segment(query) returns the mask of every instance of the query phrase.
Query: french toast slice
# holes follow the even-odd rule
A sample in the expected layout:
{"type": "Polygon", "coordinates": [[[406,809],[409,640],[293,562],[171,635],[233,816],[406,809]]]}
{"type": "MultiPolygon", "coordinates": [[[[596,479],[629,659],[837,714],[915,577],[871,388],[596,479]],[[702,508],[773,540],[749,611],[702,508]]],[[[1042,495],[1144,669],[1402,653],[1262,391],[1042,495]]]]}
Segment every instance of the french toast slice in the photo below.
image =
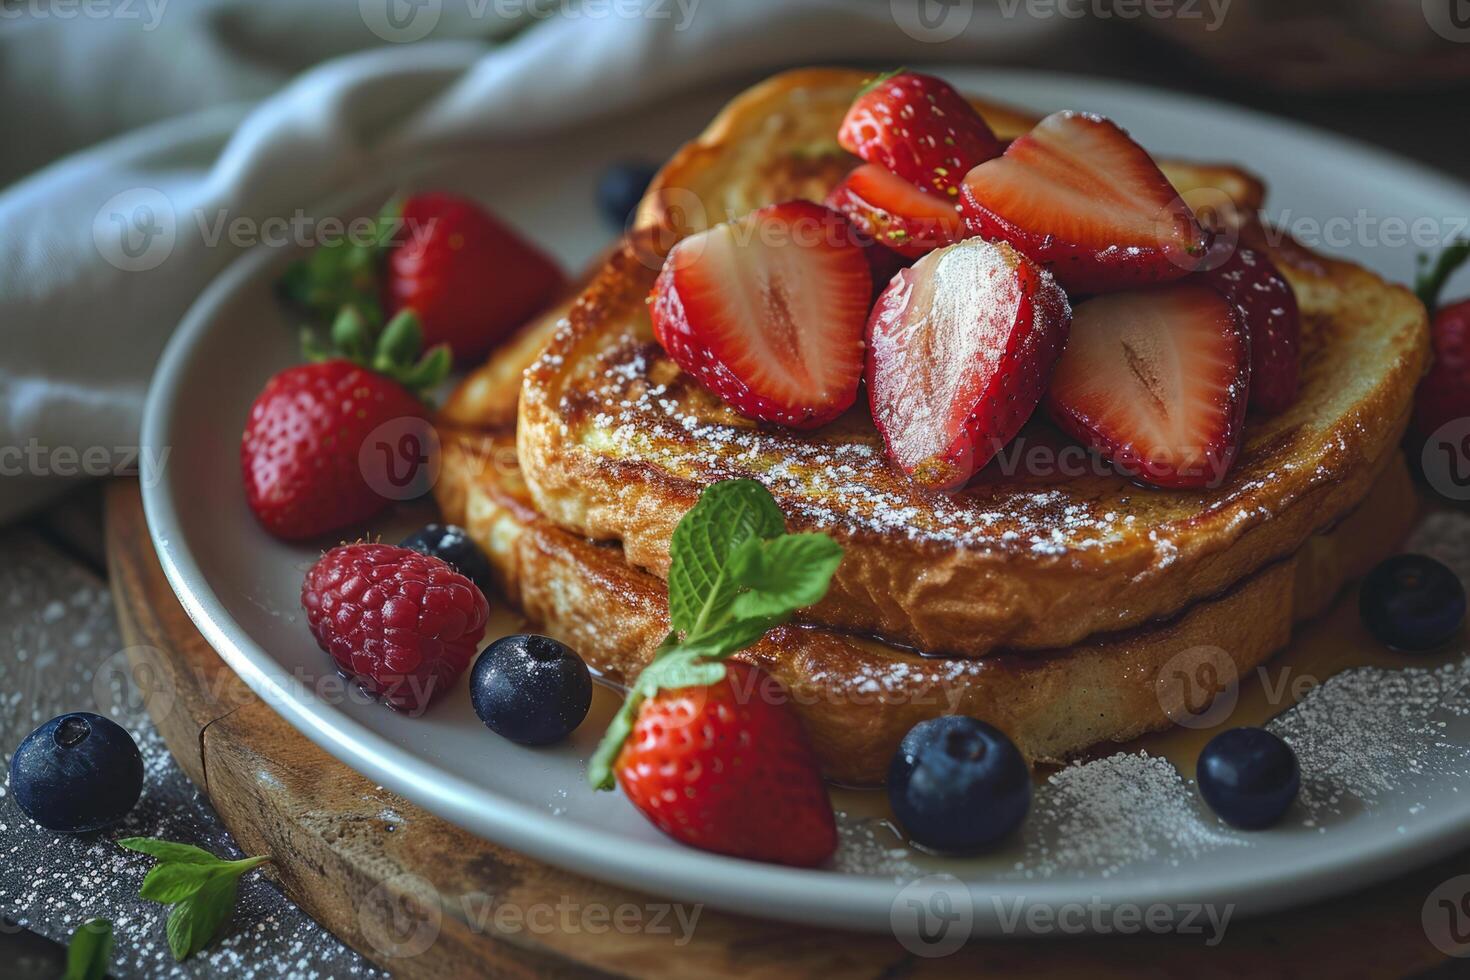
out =
{"type": "MultiPolygon", "coordinates": [[[[1004,653],[981,659],[943,659],[829,629],[800,625],[782,626],[736,658],[760,666],[775,676],[790,695],[828,778],[852,785],[880,784],[901,738],[915,723],[957,712],[981,718],[1005,731],[1031,763],[1061,761],[1098,743],[1127,740],[1164,727],[1200,706],[1184,704],[1185,691],[1167,680],[1210,663],[1222,686],[1255,668],[1288,642],[1294,623],[1323,612],[1343,585],[1392,551],[1415,519],[1415,495],[1403,460],[1395,453],[1366,500],[1334,529],[1309,538],[1299,550],[1248,577],[1217,598],[1196,603],[1171,621],[1098,637],[1065,649],[1004,653]]],[[[503,590],[541,630],[569,644],[602,676],[617,683],[631,680],[649,662],[668,631],[667,589],[661,579],[629,564],[616,544],[590,542],[539,515],[517,464],[513,436],[444,428],[443,470],[434,490],[445,519],[462,525],[487,552],[503,590]]]]}
{"type": "MultiPolygon", "coordinates": [[[[534,504],[549,521],[576,534],[620,543],[629,563],[665,575],[671,531],[705,485],[725,478],[752,477],[769,487],[794,530],[824,530],[844,544],[845,555],[826,600],[803,614],[814,623],[878,636],[934,654],[980,658],[997,650],[1050,650],[1169,617],[1285,559],[1358,506],[1393,458],[1428,351],[1427,316],[1413,294],[1349,263],[1320,257],[1251,223],[1264,194],[1260,181],[1233,167],[1160,162],[1185,199],[1214,209],[1226,197],[1241,217],[1241,234],[1270,253],[1296,291],[1304,322],[1301,396],[1289,410],[1269,419],[1251,418],[1239,460],[1217,487],[1187,491],[1143,488],[1087,459],[1061,473],[1057,453],[1073,444],[1039,417],[961,493],[917,489],[888,462],[863,400],[838,421],[811,434],[779,429],[742,418],[678,370],[653,339],[644,303],[664,254],[681,235],[791,196],[819,200],[857,162],[835,145],[837,126],[864,77],[858,72],[822,69],[779,75],[740,96],[666,165],[644,199],[636,227],[566,312],[524,378],[517,427],[519,457],[534,504]]],[[[1029,117],[977,102],[1002,139],[1025,130],[1029,117]]],[[[466,398],[453,407],[456,422],[472,424],[477,406],[466,398]]]]}

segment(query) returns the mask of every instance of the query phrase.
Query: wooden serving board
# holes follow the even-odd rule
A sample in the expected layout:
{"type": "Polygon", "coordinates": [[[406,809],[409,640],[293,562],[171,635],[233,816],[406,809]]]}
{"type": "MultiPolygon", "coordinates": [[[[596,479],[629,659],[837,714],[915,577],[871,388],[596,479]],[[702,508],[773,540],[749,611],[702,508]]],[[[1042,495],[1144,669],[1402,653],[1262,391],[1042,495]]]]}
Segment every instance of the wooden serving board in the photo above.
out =
{"type": "Polygon", "coordinates": [[[1058,937],[1052,940],[976,940],[943,959],[915,956],[890,937],[822,930],[703,910],[687,943],[671,919],[656,928],[644,913],[645,930],[608,927],[622,909],[649,910],[659,899],[578,876],[478,839],[376,785],[316,747],[248,690],[194,628],[166,581],[148,536],[137,482],[120,480],[109,487],[106,511],[107,554],[122,633],[147,668],[136,673],[142,685],[165,693],[149,701],[156,724],[181,766],[203,790],[242,849],[275,858],[267,867],[293,901],[337,936],[396,975],[408,978],[618,975],[660,977],[837,976],[1132,977],[1141,974],[1194,976],[1409,976],[1446,962],[1425,936],[1420,911],[1435,885],[1470,870],[1470,851],[1373,890],[1278,916],[1231,923],[1221,944],[1209,948],[1199,936],[1058,937]]]}

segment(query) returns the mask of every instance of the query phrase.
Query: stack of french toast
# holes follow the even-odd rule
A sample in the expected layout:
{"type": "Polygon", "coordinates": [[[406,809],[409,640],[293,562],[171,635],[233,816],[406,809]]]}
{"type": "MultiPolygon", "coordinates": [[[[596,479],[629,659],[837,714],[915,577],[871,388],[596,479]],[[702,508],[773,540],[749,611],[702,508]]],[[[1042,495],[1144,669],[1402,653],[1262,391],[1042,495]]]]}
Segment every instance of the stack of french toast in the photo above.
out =
{"type": "MultiPolygon", "coordinates": [[[[1208,484],[1162,486],[1117,467],[1044,465],[1074,443],[1041,411],[1020,429],[1032,463],[1008,465],[1003,452],[955,485],[935,486],[895,460],[893,432],[880,432],[865,398],[819,426],[778,425],[748,417],[675,362],[656,336],[650,297],[669,252],[688,237],[781,201],[824,201],[861,163],[835,137],[867,77],[857,70],[817,69],[782,74],[742,94],[661,169],[626,235],[563,304],[523,330],[462,382],[437,418],[444,461],[435,492],[446,520],[463,525],[489,556],[504,591],[540,629],[572,646],[605,679],[626,684],[648,664],[669,631],[666,576],[673,530],[707,485],[731,478],[753,478],[769,488],[793,531],[825,531],[845,552],[826,598],[739,655],[777,677],[790,696],[828,779],[859,785],[881,782],[902,736],[924,719],[957,713],[983,719],[1006,733],[1031,763],[1064,760],[1098,743],[1131,739],[1199,709],[1197,686],[1171,682],[1204,670],[1220,690],[1284,648],[1296,623],[1323,611],[1341,588],[1394,550],[1414,518],[1415,497],[1399,447],[1429,348],[1425,310],[1412,294],[1355,265],[1320,256],[1259,224],[1264,185],[1237,167],[1158,160],[1158,168],[1199,217],[1270,257],[1290,285],[1300,312],[1300,376],[1290,404],[1246,417],[1230,464],[1208,484]]],[[[971,100],[1000,141],[1017,140],[1038,123],[1022,113],[971,100]]]]}

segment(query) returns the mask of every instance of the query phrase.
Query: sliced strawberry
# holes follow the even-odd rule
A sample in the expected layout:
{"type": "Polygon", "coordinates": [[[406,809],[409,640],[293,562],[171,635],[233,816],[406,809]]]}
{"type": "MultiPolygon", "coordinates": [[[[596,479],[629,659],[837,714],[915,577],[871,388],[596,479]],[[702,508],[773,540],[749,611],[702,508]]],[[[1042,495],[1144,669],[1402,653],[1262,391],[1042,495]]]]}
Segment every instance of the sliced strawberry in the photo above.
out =
{"type": "Polygon", "coordinates": [[[1002,147],[981,116],[950,84],[932,76],[906,72],[879,77],[861,92],[848,111],[838,131],[839,144],[868,163],[878,165],[923,190],[947,200],[956,199],[960,181],[971,168],[998,155],[1002,147]]]}
{"type": "Polygon", "coordinates": [[[1027,134],[1012,142],[1003,156],[982,164],[966,174],[961,195],[961,210],[971,233],[1008,242],[1032,259],[1050,268],[1069,291],[1101,292],[1178,279],[1193,270],[1205,246],[1205,236],[1188,207],[1146,152],[1113,122],[1090,114],[1063,112],[1050,115],[1027,134]]]}
{"type": "Polygon", "coordinates": [[[965,237],[963,222],[955,206],[944,199],[923,192],[914,185],[876,165],[864,164],[853,170],[827,197],[827,205],[843,213],[859,231],[875,242],[911,259],[917,258],[936,248],[951,244],[965,237]]]}
{"type": "Polygon", "coordinates": [[[854,403],[862,371],[864,326],[872,287],[869,265],[856,232],[838,212],[808,201],[793,201],[769,206],[680,241],[670,252],[650,296],[650,313],[656,338],[679,366],[746,417],[809,429],[830,422],[854,403]]]}
{"type": "Polygon", "coordinates": [[[936,489],[962,486],[1015,436],[1041,399],[1067,335],[1070,312],[1068,300],[1051,275],[1007,245],[972,239],[932,252],[898,275],[881,295],[869,321],[867,377],[872,416],[892,459],[918,484],[936,489]]]}
{"type": "Polygon", "coordinates": [[[1293,289],[1267,255],[1254,249],[1240,246],[1220,265],[1203,273],[1207,282],[1237,306],[1250,335],[1252,362],[1250,385],[1250,406],[1264,414],[1277,414],[1290,406],[1296,398],[1300,375],[1300,313],[1293,289]]]}
{"type": "Polygon", "coordinates": [[[1048,411],[1060,427],[1113,462],[1116,468],[1139,481],[1165,487],[1199,487],[1219,485],[1238,454],[1250,385],[1250,338],[1234,304],[1208,285],[1193,282],[1096,297],[1076,306],[1069,343],[1057,366],[1048,395],[1048,411]]]}

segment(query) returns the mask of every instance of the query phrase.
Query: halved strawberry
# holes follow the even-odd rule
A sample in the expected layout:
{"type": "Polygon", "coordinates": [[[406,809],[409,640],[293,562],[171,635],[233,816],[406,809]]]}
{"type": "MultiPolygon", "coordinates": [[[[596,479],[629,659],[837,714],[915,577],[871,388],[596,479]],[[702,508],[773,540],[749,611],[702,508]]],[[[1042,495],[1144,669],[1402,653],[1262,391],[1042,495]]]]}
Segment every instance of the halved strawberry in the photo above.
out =
{"type": "Polygon", "coordinates": [[[913,184],[874,164],[863,164],[854,169],[827,197],[827,205],[843,213],[857,229],[876,243],[889,248],[907,258],[917,258],[936,248],[956,242],[965,237],[963,222],[955,205],[944,199],[923,192],[913,184]]]}
{"type": "Polygon", "coordinates": [[[810,429],[831,421],[853,404],[862,372],[864,327],[872,286],[868,262],[856,232],[838,212],[804,200],[771,205],[682,240],[670,252],[649,298],[654,335],[680,367],[746,417],[810,429]]]}
{"type": "Polygon", "coordinates": [[[983,119],[951,85],[933,76],[905,72],[878,77],[857,96],[839,128],[838,141],[844,148],[868,162],[884,168],[926,192],[950,201],[957,197],[959,183],[971,168],[1001,153],[1001,145],[983,119]]]}
{"type": "Polygon", "coordinates": [[[1266,253],[1239,245],[1223,263],[1204,273],[1205,280],[1237,306],[1250,335],[1251,355],[1250,406],[1265,414],[1276,414],[1288,408],[1296,398],[1300,374],[1300,312],[1293,289],[1266,253]]]}
{"type": "Polygon", "coordinates": [[[1049,413],[1060,427],[1113,462],[1116,468],[1137,480],[1163,487],[1199,487],[1219,485],[1239,452],[1250,385],[1250,338],[1234,304],[1204,283],[1193,282],[1095,297],[1076,306],[1069,343],[1058,363],[1047,398],[1049,413]]]}
{"type": "Polygon", "coordinates": [[[1030,132],[1011,143],[1003,156],[977,166],[964,177],[960,208],[971,233],[1010,243],[1025,255],[1050,268],[1068,291],[1101,292],[1178,279],[1194,270],[1206,239],[1190,210],[1147,153],[1113,122],[1094,115],[1063,111],[1047,117],[1030,132]]]}
{"type": "Polygon", "coordinates": [[[962,486],[1013,438],[1041,400],[1066,337],[1071,313],[1066,296],[1051,275],[1007,245],[972,239],[930,253],[909,269],[901,271],[881,295],[869,321],[867,379],[872,415],[890,456],[916,483],[936,489],[962,486]]]}

